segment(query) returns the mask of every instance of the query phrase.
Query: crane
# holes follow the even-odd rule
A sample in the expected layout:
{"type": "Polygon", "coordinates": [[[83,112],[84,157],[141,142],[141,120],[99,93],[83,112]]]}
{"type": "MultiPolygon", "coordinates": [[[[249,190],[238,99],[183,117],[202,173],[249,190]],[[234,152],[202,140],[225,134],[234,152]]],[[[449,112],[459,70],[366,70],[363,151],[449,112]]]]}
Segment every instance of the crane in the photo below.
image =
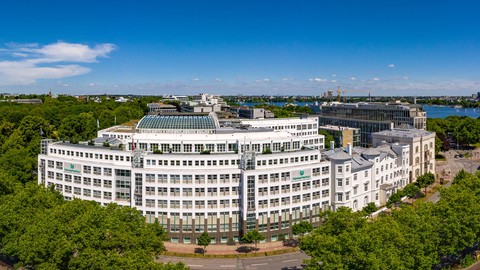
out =
{"type": "Polygon", "coordinates": [[[370,96],[370,90],[341,90],[339,85],[338,88],[336,91],[338,95],[337,98],[338,102],[342,101],[341,100],[341,93],[352,92],[368,92],[370,96]]]}

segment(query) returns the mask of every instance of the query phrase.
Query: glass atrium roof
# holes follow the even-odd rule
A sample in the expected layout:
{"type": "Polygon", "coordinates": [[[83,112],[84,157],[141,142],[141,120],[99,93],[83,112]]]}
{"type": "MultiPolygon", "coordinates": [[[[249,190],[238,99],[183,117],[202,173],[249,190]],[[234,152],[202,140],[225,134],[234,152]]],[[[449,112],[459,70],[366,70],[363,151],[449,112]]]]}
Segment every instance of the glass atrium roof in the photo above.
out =
{"type": "Polygon", "coordinates": [[[216,129],[216,124],[215,120],[211,117],[207,115],[158,115],[154,116],[150,115],[142,118],[142,120],[137,124],[137,129],[216,129]]]}

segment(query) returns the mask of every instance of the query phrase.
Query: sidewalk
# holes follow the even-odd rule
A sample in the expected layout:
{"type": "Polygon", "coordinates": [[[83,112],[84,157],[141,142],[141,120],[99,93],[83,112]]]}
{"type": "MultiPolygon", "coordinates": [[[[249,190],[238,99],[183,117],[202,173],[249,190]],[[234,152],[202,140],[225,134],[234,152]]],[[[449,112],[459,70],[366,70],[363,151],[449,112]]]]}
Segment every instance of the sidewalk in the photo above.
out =
{"type": "MultiPolygon", "coordinates": [[[[218,255],[241,254],[235,250],[242,246],[252,246],[253,248],[254,244],[237,244],[235,245],[217,244],[207,246],[206,250],[206,254],[214,255],[218,255]]],[[[164,242],[165,247],[168,252],[173,252],[194,254],[199,252],[195,252],[196,249],[201,249],[204,247],[194,244],[182,244],[178,243],[164,242]]],[[[276,241],[272,242],[258,243],[256,248],[259,248],[258,252],[266,252],[275,251],[279,250],[292,249],[291,247],[284,246],[282,241],[276,241]]]]}

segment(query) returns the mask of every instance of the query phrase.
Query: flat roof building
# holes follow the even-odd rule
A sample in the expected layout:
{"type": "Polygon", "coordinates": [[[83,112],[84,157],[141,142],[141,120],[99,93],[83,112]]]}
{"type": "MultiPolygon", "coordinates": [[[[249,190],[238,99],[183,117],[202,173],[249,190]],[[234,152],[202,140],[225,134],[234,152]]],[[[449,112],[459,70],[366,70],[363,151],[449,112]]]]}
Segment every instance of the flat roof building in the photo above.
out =
{"type": "Polygon", "coordinates": [[[426,130],[426,113],[420,105],[413,104],[393,103],[368,103],[364,102],[358,103],[343,103],[334,102],[321,105],[321,112],[319,116],[319,126],[325,125],[344,126],[348,127],[359,128],[361,133],[360,139],[362,147],[367,147],[372,146],[372,139],[371,134],[377,132],[394,128],[400,128],[408,126],[422,130],[426,130]]]}
{"type": "Polygon", "coordinates": [[[324,131],[327,132],[333,136],[334,138],[335,145],[339,146],[340,147],[347,147],[348,143],[349,144],[353,146],[356,147],[361,145],[360,138],[360,129],[358,128],[345,127],[339,126],[326,125],[324,126],[320,126],[318,127],[320,131],[324,131]]]}
{"type": "Polygon", "coordinates": [[[148,222],[158,220],[167,231],[172,242],[193,243],[206,230],[214,238],[213,243],[225,243],[231,238],[238,241],[242,233],[256,228],[270,241],[278,239],[279,235],[291,233],[291,226],[302,219],[319,226],[321,209],[330,209],[330,162],[321,159],[320,151],[323,147],[323,136],[316,134],[303,134],[314,130],[312,120],[299,119],[281,120],[283,126],[288,126],[289,130],[261,127],[267,123],[259,122],[236,126],[221,126],[214,113],[199,115],[147,115],[135,125],[112,127],[98,132],[98,137],[123,142],[108,147],[44,141],[39,158],[39,183],[48,186],[54,186],[68,200],[75,198],[96,201],[104,205],[113,202],[118,204],[137,208],[145,215],[148,222]]]}

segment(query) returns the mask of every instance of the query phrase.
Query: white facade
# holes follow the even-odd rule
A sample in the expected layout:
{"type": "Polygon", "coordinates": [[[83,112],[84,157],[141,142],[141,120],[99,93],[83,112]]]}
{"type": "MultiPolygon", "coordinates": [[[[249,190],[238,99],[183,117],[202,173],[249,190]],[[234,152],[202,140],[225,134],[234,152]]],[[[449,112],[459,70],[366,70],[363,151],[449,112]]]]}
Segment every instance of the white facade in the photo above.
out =
{"type": "Polygon", "coordinates": [[[429,172],[435,174],[435,133],[416,129],[394,129],[373,133],[372,136],[373,146],[380,145],[384,143],[393,143],[397,142],[403,144],[407,144],[410,146],[409,169],[410,177],[409,175],[410,182],[416,182],[417,177],[429,172]]]}
{"type": "Polygon", "coordinates": [[[229,238],[238,239],[240,232],[256,228],[267,236],[267,240],[276,240],[279,234],[289,233],[291,224],[302,219],[318,224],[320,210],[330,208],[330,162],[321,160],[320,147],[321,135],[304,135],[317,141],[306,148],[304,138],[286,131],[263,128],[228,128],[220,127],[214,115],[204,116],[145,116],[136,127],[113,127],[99,132],[99,137],[114,137],[123,141],[124,149],[71,144],[58,142],[44,145],[39,160],[39,184],[52,185],[68,199],[77,198],[96,201],[105,204],[113,202],[141,210],[151,223],[156,219],[166,228],[173,242],[194,243],[196,238],[204,231],[212,232],[216,243],[224,243],[229,238]]]}
{"type": "Polygon", "coordinates": [[[270,128],[276,131],[286,131],[293,135],[303,138],[303,145],[313,147],[317,149],[324,149],[324,143],[323,136],[319,138],[318,133],[318,117],[306,117],[304,118],[295,118],[273,119],[260,119],[248,120],[244,119],[240,120],[241,124],[245,125],[249,125],[253,128],[270,128]]]}
{"type": "Polygon", "coordinates": [[[326,152],[327,159],[331,160],[331,175],[332,183],[331,188],[332,194],[331,198],[334,210],[339,207],[348,207],[356,211],[360,210],[370,202],[374,202],[377,206],[384,205],[388,199],[388,197],[394,193],[396,189],[402,189],[408,182],[408,167],[409,145],[396,144],[391,146],[385,145],[375,148],[355,148],[347,147],[347,150],[339,149],[331,150],[326,152]]]}

